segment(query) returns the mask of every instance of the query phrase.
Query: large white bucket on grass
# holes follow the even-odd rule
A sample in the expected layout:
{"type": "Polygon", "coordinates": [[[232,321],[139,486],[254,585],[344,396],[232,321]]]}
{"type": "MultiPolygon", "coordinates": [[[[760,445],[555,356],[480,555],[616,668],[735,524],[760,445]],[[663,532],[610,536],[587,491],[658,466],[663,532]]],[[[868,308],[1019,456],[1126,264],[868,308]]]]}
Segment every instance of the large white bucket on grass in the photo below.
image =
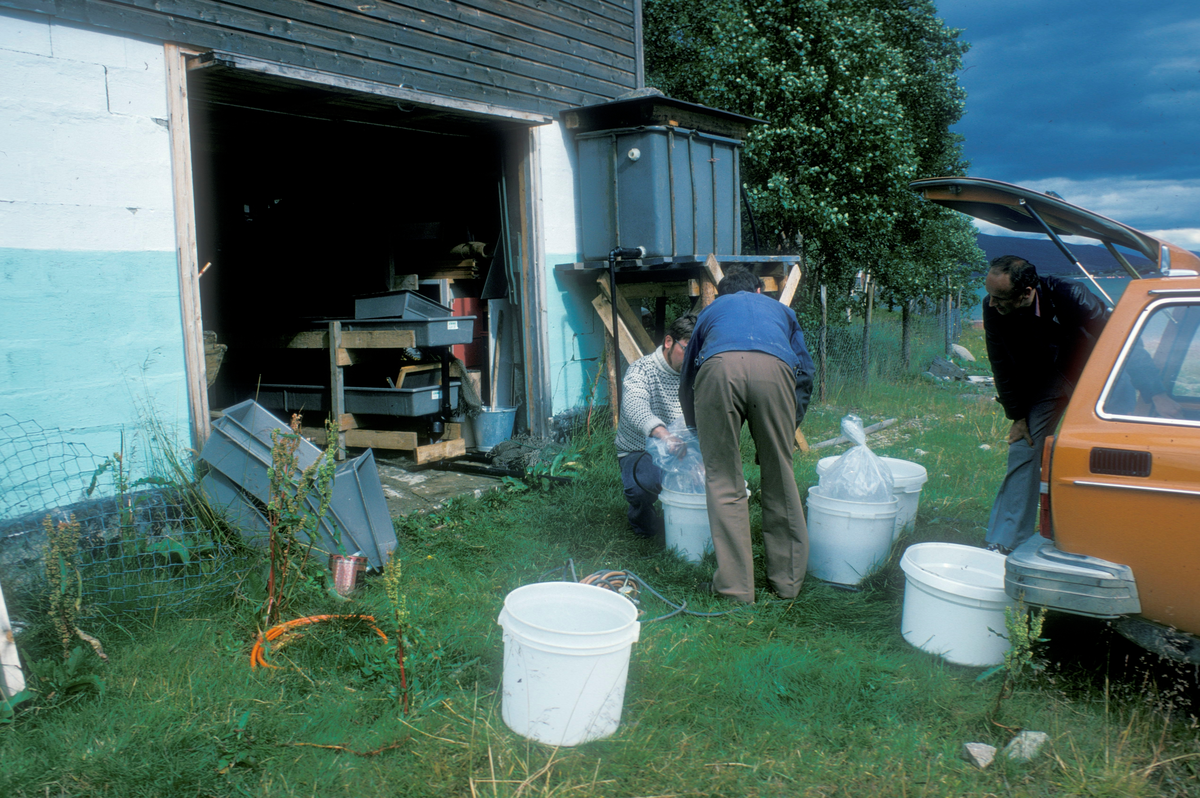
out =
{"type": "Polygon", "coordinates": [[[631,646],[640,637],[636,606],[619,594],[596,586],[570,582],[549,582],[523,586],[509,593],[497,621],[503,630],[504,656],[502,695],[502,718],[509,728],[527,738],[557,746],[572,746],[611,735],[618,727],[622,711],[631,646]]]}
{"type": "Polygon", "coordinates": [[[968,666],[989,667],[1001,663],[1010,644],[1006,637],[1005,608],[1012,603],[1004,589],[1005,556],[972,546],[931,542],[908,546],[901,560],[901,566],[907,577],[902,616],[902,635],[908,642],[925,651],[939,655],[951,663],[968,666]]]}
{"type": "MultiPolygon", "coordinates": [[[[914,527],[922,488],[928,478],[926,468],[918,463],[890,457],[881,457],[893,475],[893,493],[900,501],[895,521],[893,539],[898,538],[903,531],[914,527]]],[[[817,475],[819,479],[841,455],[820,458],[817,465],[817,475]]]]}
{"type": "Polygon", "coordinates": [[[807,572],[824,581],[848,585],[858,584],[887,559],[893,539],[893,531],[899,500],[894,496],[886,502],[857,502],[834,499],[823,495],[819,486],[811,486],[808,491],[807,518],[809,549],[807,572]]]}
{"type": "MultiPolygon", "coordinates": [[[[659,495],[664,511],[665,547],[676,551],[690,563],[700,563],[706,553],[714,551],[705,493],[682,493],[663,488],[659,495]]],[[[746,492],[747,498],[752,494],[748,487],[746,492]]]]}

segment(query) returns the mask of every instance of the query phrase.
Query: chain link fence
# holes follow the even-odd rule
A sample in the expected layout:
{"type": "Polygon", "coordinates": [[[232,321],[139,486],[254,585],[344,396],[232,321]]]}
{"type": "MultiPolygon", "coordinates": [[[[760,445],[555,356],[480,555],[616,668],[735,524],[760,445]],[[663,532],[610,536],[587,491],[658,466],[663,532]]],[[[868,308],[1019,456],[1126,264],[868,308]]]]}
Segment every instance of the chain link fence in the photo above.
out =
{"type": "Polygon", "coordinates": [[[826,396],[838,394],[842,389],[864,387],[875,381],[894,381],[919,375],[927,371],[935,358],[949,358],[951,345],[959,342],[966,317],[959,307],[953,307],[949,313],[942,309],[926,313],[910,314],[908,337],[906,342],[900,312],[874,314],[868,337],[864,335],[866,327],[862,318],[805,329],[806,342],[817,368],[814,399],[819,400],[822,385],[826,396]]]}
{"type": "Polygon", "coordinates": [[[198,506],[195,492],[164,477],[133,478],[123,473],[119,456],[99,458],[84,445],[71,442],[58,429],[45,429],[33,421],[18,421],[8,414],[0,414],[0,572],[6,593],[18,595],[15,605],[35,606],[46,588],[45,559],[48,543],[47,525],[78,525],[78,580],[82,594],[81,619],[110,618],[129,613],[180,613],[228,594],[242,575],[242,548],[235,535],[204,506],[198,506]]]}

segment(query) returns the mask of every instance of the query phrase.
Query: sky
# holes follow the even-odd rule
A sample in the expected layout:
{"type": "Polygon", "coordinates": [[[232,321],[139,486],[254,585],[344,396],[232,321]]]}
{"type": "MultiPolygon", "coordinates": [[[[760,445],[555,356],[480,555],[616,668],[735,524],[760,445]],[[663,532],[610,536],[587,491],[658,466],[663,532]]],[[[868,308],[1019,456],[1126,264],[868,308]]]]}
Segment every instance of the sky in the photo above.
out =
{"type": "MultiPolygon", "coordinates": [[[[970,176],[999,180],[1043,191],[1054,190],[1065,200],[1193,250],[1200,249],[1200,0],[936,0],[939,15],[948,27],[964,29],[960,37],[971,44],[958,80],[967,91],[966,114],[952,130],[963,135],[970,176]]],[[[982,232],[1010,234],[1001,228],[976,222],[982,232]]]]}

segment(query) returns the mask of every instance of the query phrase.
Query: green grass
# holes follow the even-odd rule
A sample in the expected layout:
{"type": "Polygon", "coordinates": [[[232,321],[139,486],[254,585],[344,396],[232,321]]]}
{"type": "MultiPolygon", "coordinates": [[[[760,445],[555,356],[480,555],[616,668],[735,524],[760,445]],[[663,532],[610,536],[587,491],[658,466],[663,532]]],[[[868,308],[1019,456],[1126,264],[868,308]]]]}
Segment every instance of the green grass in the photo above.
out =
{"type": "MultiPolygon", "coordinates": [[[[645,625],[633,651],[621,726],[611,738],[559,750],[519,738],[500,721],[501,639],[496,619],[506,593],[520,585],[560,576],[569,559],[580,576],[602,569],[631,569],[667,596],[702,611],[730,607],[695,590],[714,564],[689,565],[628,534],[610,432],[582,442],[584,473],[570,485],[454,502],[436,514],[398,522],[403,587],[410,619],[408,674],[412,682],[411,711],[402,717],[391,648],[360,623],[313,630],[272,652],[279,671],[251,671],[248,658],[261,586],[253,571],[229,600],[187,618],[148,617],[100,630],[112,662],[95,668],[106,684],[103,694],[40,702],[0,730],[0,796],[313,796],[1124,796],[1195,795],[1200,759],[1195,719],[1165,712],[1149,684],[1105,693],[1049,676],[1022,683],[991,717],[1000,679],[977,683],[978,669],[956,667],[907,645],[898,632],[905,580],[897,564],[902,546],[922,539],[980,543],[993,493],[1003,473],[1005,420],[966,388],[914,380],[863,391],[840,390],[835,403],[812,408],[804,428],[811,444],[837,435],[841,415],[855,411],[868,422],[895,417],[899,423],[873,443],[878,453],[923,462],[929,471],[916,528],[897,548],[887,566],[853,594],[808,581],[797,601],[769,603],[719,618],[677,617],[645,625]],[[1053,744],[1028,765],[999,760],[984,772],[962,760],[964,742],[1005,743],[1018,728],[1046,731],[1053,744]]],[[[391,611],[380,580],[373,579],[346,604],[314,596],[291,614],[363,612],[375,615],[389,636],[391,611]]],[[[21,639],[25,656],[49,657],[54,644],[35,628],[21,639]]],[[[818,455],[842,451],[843,446],[796,457],[801,489],[813,483],[818,455]]],[[[644,595],[644,618],[654,618],[670,608],[644,595]]],[[[751,441],[744,445],[751,486],[758,488],[751,441]]]]}

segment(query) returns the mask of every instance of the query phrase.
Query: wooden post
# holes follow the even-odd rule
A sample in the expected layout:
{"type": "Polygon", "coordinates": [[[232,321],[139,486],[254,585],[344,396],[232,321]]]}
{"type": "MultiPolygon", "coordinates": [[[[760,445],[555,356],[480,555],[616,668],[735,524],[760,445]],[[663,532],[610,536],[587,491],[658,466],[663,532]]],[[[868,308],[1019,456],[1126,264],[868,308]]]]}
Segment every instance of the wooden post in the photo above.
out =
{"type": "Polygon", "coordinates": [[[617,429],[620,415],[620,409],[616,401],[617,394],[616,385],[619,378],[617,362],[617,354],[613,336],[605,332],[605,357],[608,383],[609,401],[612,414],[613,430],[617,429]]]}
{"type": "Polygon", "coordinates": [[[818,387],[818,399],[822,404],[826,401],[827,350],[828,326],[827,303],[827,290],[825,285],[821,285],[819,291],[821,311],[821,326],[819,340],[819,367],[820,375],[818,387]]]}
{"type": "Polygon", "coordinates": [[[177,256],[185,365],[193,447],[199,452],[210,433],[210,423],[199,282],[199,267],[196,237],[188,107],[186,53],[176,44],[164,44],[164,55],[167,77],[168,123],[170,141],[177,256]]]}
{"type": "Polygon", "coordinates": [[[952,297],[950,289],[950,278],[946,277],[947,291],[945,295],[944,305],[945,311],[944,336],[944,345],[945,355],[948,359],[952,357],[953,353],[952,346],[952,318],[951,311],[952,297]]]}
{"type": "Polygon", "coordinates": [[[714,301],[717,295],[717,284],[723,276],[723,272],[715,257],[710,254],[706,260],[700,279],[700,300],[699,309],[702,310],[714,301]]]}
{"type": "Polygon", "coordinates": [[[867,301],[862,338],[862,352],[861,379],[864,386],[869,385],[870,361],[870,336],[873,312],[874,282],[869,272],[866,276],[866,293],[867,301]]]}
{"type": "Polygon", "coordinates": [[[796,290],[799,285],[801,277],[801,270],[798,264],[792,266],[780,292],[779,301],[785,305],[790,306],[796,290]]]}
{"type": "Polygon", "coordinates": [[[340,461],[345,459],[346,434],[340,428],[340,421],[345,412],[344,385],[344,378],[343,369],[339,362],[338,353],[341,348],[342,342],[341,325],[340,321],[331,321],[328,328],[329,344],[329,355],[331,391],[331,416],[339,425],[336,459],[340,461]]]}
{"type": "Polygon", "coordinates": [[[906,371],[911,367],[911,333],[912,317],[915,300],[911,299],[905,301],[902,307],[902,335],[901,348],[903,366],[906,371]]]}

